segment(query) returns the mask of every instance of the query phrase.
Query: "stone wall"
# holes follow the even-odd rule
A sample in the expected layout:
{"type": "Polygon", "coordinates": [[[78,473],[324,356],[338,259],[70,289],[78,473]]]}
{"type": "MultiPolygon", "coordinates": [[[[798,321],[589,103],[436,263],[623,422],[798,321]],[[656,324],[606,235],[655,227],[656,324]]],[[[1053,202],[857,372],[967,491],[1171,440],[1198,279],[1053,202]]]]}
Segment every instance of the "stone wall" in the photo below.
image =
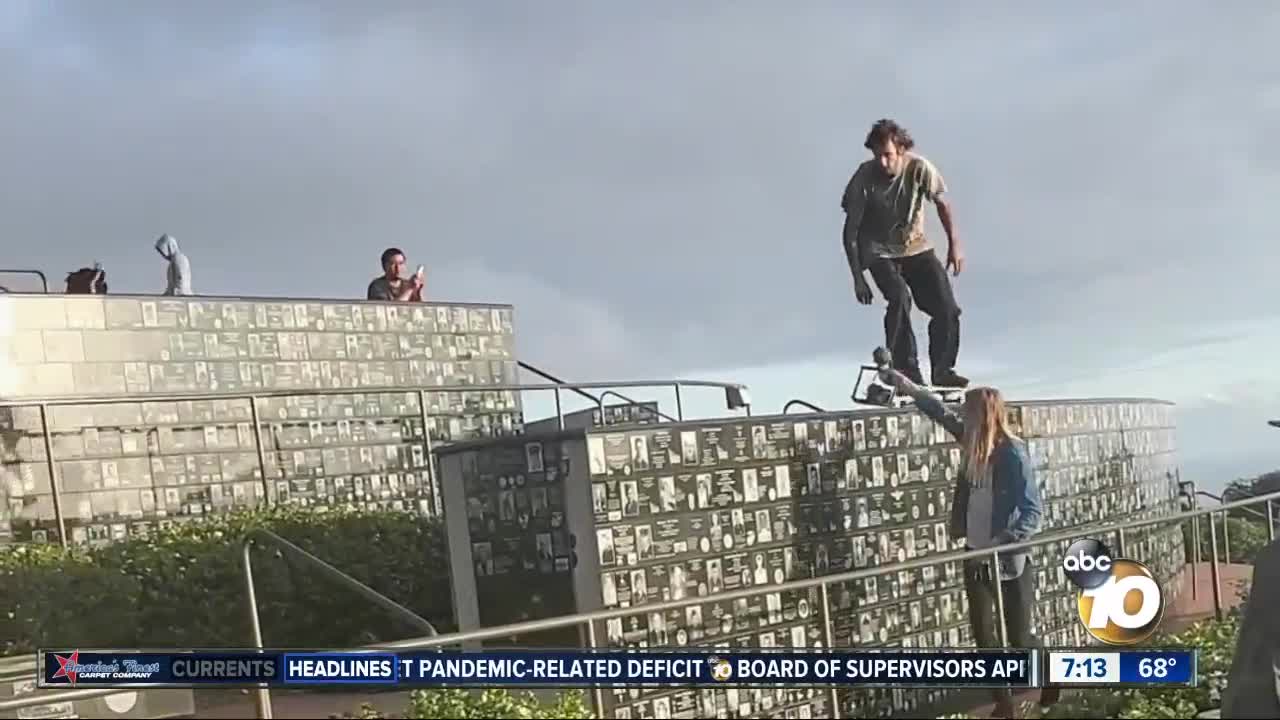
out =
{"type": "MultiPolygon", "coordinates": [[[[972,645],[959,564],[945,561],[913,571],[894,571],[894,563],[956,550],[945,523],[960,459],[958,446],[942,429],[911,409],[726,419],[591,429],[453,448],[464,459],[443,473],[459,472],[466,494],[470,560],[456,569],[478,593],[482,626],[603,608],[634,608],[635,613],[597,625],[596,637],[609,648],[720,646],[744,648],[818,648],[826,645],[820,591],[776,592],[768,589],[783,582],[865,568],[885,568],[875,576],[828,586],[834,646],[940,648],[972,645]],[[678,611],[649,612],[646,605],[699,596],[707,601],[678,611]],[[732,602],[715,600],[718,592],[759,587],[758,595],[732,602]],[[576,516],[574,493],[590,487],[589,511],[576,516]],[[540,604],[527,603],[533,588],[540,604]]],[[[1178,510],[1172,406],[1145,400],[1086,400],[1012,405],[1012,425],[1028,442],[1045,508],[1045,532],[1077,529],[1082,537],[1097,523],[1174,513],[1178,510]]],[[[830,717],[826,690],[638,689],[605,689],[605,717],[638,718],[690,711],[695,717],[739,716],[830,717]]],[[[1037,604],[1036,629],[1047,645],[1082,646],[1086,639],[1074,610],[1074,592],[1057,568],[1065,547],[1042,547],[1033,554],[1037,604]]],[[[914,714],[948,700],[947,691],[866,690],[839,694],[844,717],[914,714]]],[[[1182,533],[1175,527],[1126,533],[1126,556],[1145,562],[1166,582],[1183,564],[1182,533]]]]}
{"type": "Polygon", "coordinates": [[[59,486],[59,509],[71,541],[103,540],[146,532],[153,525],[265,502],[372,505],[432,511],[438,503],[426,436],[434,446],[475,438],[519,433],[523,422],[519,393],[483,387],[517,383],[512,308],[504,306],[423,303],[415,305],[324,300],[34,295],[0,295],[0,541],[57,541],[58,526],[40,410],[32,401],[49,399],[48,425],[59,486]],[[260,434],[254,432],[249,396],[257,395],[260,434]],[[110,403],[68,403],[88,397],[121,399],[110,403]],[[426,413],[419,402],[419,388],[426,389],[426,413]],[[258,460],[257,435],[261,435],[264,463],[258,460]],[[391,392],[362,392],[362,388],[397,388],[391,392]],[[182,394],[206,399],[172,400],[182,394]]]}

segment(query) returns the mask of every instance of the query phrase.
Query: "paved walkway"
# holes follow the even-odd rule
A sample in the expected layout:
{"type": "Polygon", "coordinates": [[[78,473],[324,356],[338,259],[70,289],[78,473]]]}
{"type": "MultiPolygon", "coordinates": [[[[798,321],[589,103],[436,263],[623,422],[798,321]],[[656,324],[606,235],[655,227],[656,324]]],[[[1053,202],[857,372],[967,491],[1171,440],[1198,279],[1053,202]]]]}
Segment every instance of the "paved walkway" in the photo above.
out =
{"type": "MultiPolygon", "coordinates": [[[[1212,573],[1211,564],[1205,562],[1197,564],[1189,564],[1184,572],[1182,586],[1176,600],[1166,610],[1166,623],[1171,625],[1175,623],[1187,624],[1212,616],[1214,612],[1212,573]]],[[[1224,608],[1231,609],[1240,604],[1252,578],[1253,566],[1242,564],[1221,564],[1219,568],[1220,590],[1224,608]]]]}

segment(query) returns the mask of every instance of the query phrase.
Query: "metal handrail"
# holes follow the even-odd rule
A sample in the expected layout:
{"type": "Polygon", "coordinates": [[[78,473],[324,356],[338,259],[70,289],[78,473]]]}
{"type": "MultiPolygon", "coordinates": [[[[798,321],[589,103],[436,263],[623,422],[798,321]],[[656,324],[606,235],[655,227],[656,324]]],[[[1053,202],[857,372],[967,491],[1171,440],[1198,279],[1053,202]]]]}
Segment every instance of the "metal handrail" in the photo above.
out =
{"type": "Polygon", "coordinates": [[[828,411],[804,400],[796,398],[787,402],[782,411],[782,414],[788,414],[793,405],[798,405],[807,408],[813,412],[822,413],[828,412],[828,411]]]}
{"type": "MultiPolygon", "coordinates": [[[[250,623],[255,649],[262,650],[264,646],[251,558],[251,549],[257,543],[273,546],[287,555],[305,562],[319,569],[328,578],[359,594],[403,621],[432,636],[440,634],[431,622],[288,540],[266,529],[256,529],[247,534],[242,542],[242,564],[246,585],[250,623]]],[[[255,693],[258,717],[267,720],[274,718],[269,687],[258,686],[255,693]]],[[[119,687],[91,694],[75,695],[86,691],[72,691],[66,699],[88,699],[123,692],[119,687]]],[[[38,695],[39,704],[59,702],[65,693],[38,695]]],[[[30,706],[19,704],[14,701],[0,701],[0,710],[30,706]]]]}
{"type": "Polygon", "coordinates": [[[745,384],[703,380],[669,379],[602,382],[469,384],[445,386],[373,386],[334,388],[306,388],[244,392],[214,392],[158,394],[118,394],[94,395],[38,396],[19,398],[0,398],[0,407],[87,405],[225,400],[242,400],[252,397],[257,399],[319,395],[398,394],[409,392],[443,393],[450,392],[514,392],[553,391],[581,389],[642,388],[674,386],[745,390],[745,384]]]}
{"type": "MultiPolygon", "coordinates": [[[[1204,496],[1213,500],[1221,504],[1227,502],[1222,495],[1215,495],[1207,491],[1201,490],[1196,490],[1196,494],[1204,496]]],[[[1261,519],[1267,519],[1261,512],[1252,508],[1241,508],[1246,512],[1255,515],[1261,519]]]]}
{"type": "MultiPolygon", "coordinates": [[[[1260,512],[1252,508],[1238,508],[1243,511],[1254,515],[1267,522],[1268,537],[1270,542],[1274,542],[1276,538],[1276,531],[1274,518],[1265,516],[1260,512]]],[[[1229,515],[1225,512],[1222,524],[1224,548],[1224,557],[1227,563],[1231,563],[1230,550],[1229,525],[1229,515]]],[[[1226,503],[1225,494],[1221,496],[1201,490],[1196,490],[1196,494],[1204,496],[1214,500],[1220,504],[1226,503]]],[[[1197,528],[1193,528],[1197,545],[1200,541],[1197,528]]],[[[1268,505],[1267,515],[1271,515],[1271,509],[1268,505]]]]}
{"type": "MultiPolygon", "coordinates": [[[[658,418],[677,423],[679,420],[657,410],[649,408],[639,401],[614,391],[607,391],[598,397],[576,388],[568,388],[574,390],[577,394],[589,400],[603,411],[603,401],[606,396],[612,395],[627,403],[639,407],[647,412],[654,413],[658,418]]],[[[566,382],[546,371],[522,361],[517,361],[518,366],[543,378],[561,385],[566,385],[566,382]]]]}
{"type": "Polygon", "coordinates": [[[271,496],[266,463],[266,450],[262,435],[258,400],[266,398],[349,395],[386,394],[400,395],[417,392],[425,452],[430,457],[433,453],[428,421],[427,394],[456,392],[537,391],[552,391],[555,395],[559,428],[564,429],[561,390],[581,390],[586,388],[649,387],[681,386],[718,388],[724,390],[727,398],[735,391],[745,392],[746,385],[714,381],[677,379],[660,381],[591,382],[587,383],[459,385],[453,386],[370,386],[358,388],[309,388],[282,390],[267,390],[248,393],[222,392],[175,394],[127,395],[79,395],[12,399],[0,398],[0,407],[38,407],[50,481],[50,492],[60,544],[65,547],[67,543],[65,517],[62,511],[57,462],[53,451],[49,417],[50,407],[78,405],[137,404],[145,403],[232,400],[248,402],[254,435],[258,466],[265,497],[269,505],[271,496]]]}
{"type": "MultiPolygon", "coordinates": [[[[550,373],[528,363],[521,361],[517,361],[517,366],[547,380],[564,386],[566,382],[550,373]]],[[[600,399],[594,395],[578,388],[568,388],[573,390],[576,394],[589,400],[594,404],[599,403],[600,399]]]]}
{"type": "MultiPolygon", "coordinates": [[[[1280,500],[1280,491],[1214,507],[1199,509],[1151,518],[1130,520],[1055,533],[1019,543],[1012,543],[985,549],[955,551],[874,567],[769,585],[768,592],[786,592],[826,586],[831,583],[849,582],[889,572],[910,570],[940,563],[990,558],[997,559],[1000,554],[1015,552],[1079,537],[1082,533],[1095,534],[1118,532],[1154,525],[1177,523],[1193,518],[1221,513],[1231,509],[1280,500]]],[[[703,603],[709,600],[728,601],[760,594],[760,587],[752,587],[702,597],[645,604],[641,606],[602,610],[517,623],[492,628],[452,633],[426,638],[411,639],[368,647],[372,649],[395,649],[404,650],[440,646],[555,629],[633,615],[640,610],[647,612],[664,612],[703,603]]]]}
{"type": "MultiPolygon", "coordinates": [[[[42,284],[44,294],[49,294],[48,282],[45,273],[39,270],[27,269],[6,269],[0,269],[0,274],[33,274],[39,277],[42,284]]],[[[28,294],[30,293],[12,293],[10,294],[28,294]]]]}
{"type": "MultiPolygon", "coordinates": [[[[328,578],[361,595],[366,599],[381,607],[407,624],[427,633],[428,637],[440,634],[431,622],[313,554],[273,532],[263,529],[257,529],[249,533],[244,540],[244,545],[248,547],[259,541],[272,545],[286,554],[303,561],[319,569],[328,578]]],[[[246,568],[246,577],[251,577],[251,568],[246,568]]]]}
{"type": "MultiPolygon", "coordinates": [[[[430,622],[412,611],[284,538],[269,531],[260,529],[251,532],[245,537],[242,547],[242,565],[245,579],[250,623],[255,648],[259,650],[265,648],[257,602],[251,555],[251,549],[256,541],[265,541],[287,554],[305,561],[320,569],[326,576],[363,596],[403,621],[427,632],[429,636],[438,636],[438,632],[430,622]]],[[[274,718],[269,686],[261,685],[256,688],[255,697],[259,718],[266,720],[274,718]]]]}
{"type": "MultiPolygon", "coordinates": [[[[661,612],[707,602],[708,596],[686,600],[669,601],[628,608],[610,609],[523,622],[494,627],[364,646],[354,649],[363,650],[416,650],[581,625],[588,627],[587,638],[594,638],[594,622],[635,614],[640,609],[649,612],[661,612]]],[[[827,586],[831,583],[846,582],[882,573],[917,568],[944,562],[989,558],[997,563],[1001,552],[1017,551],[1078,537],[1082,531],[1074,530],[982,550],[950,552],[907,561],[768,586],[771,592],[820,588],[822,598],[826,631],[831,632],[830,607],[827,586]]],[[[1225,504],[1221,507],[1197,509],[1158,517],[1105,524],[1082,530],[1091,534],[1118,532],[1122,538],[1125,530],[1167,523],[1178,523],[1208,515],[1211,522],[1211,534],[1216,539],[1211,520],[1215,514],[1264,502],[1268,508],[1280,497],[1279,491],[1225,504]]],[[[75,690],[59,694],[0,701],[0,710],[23,708],[55,701],[69,701],[99,697],[121,691],[117,688],[75,690]]],[[[747,597],[761,593],[760,588],[748,588],[709,596],[721,601],[747,597]]],[[[1221,595],[1215,591],[1215,611],[1221,616],[1221,595]]],[[[1003,589],[995,583],[997,602],[1003,604],[1003,589]]],[[[1007,645],[1007,633],[1001,621],[1001,645],[1007,645]]],[[[1213,560],[1215,587],[1218,581],[1216,554],[1213,560]]],[[[838,712],[838,705],[833,705],[833,712],[838,712]]]]}

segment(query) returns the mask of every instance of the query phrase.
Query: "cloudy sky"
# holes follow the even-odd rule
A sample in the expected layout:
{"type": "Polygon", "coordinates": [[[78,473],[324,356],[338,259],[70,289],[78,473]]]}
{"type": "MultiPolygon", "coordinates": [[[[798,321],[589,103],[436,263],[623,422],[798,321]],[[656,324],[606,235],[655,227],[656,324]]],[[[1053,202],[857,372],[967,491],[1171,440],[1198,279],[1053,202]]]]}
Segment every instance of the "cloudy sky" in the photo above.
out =
{"type": "MultiPolygon", "coordinates": [[[[1280,414],[1276,222],[1270,209],[1280,184],[1280,50],[1280,8],[1252,2],[1173,11],[1167,3],[943,6],[935,3],[595,2],[63,2],[8,0],[0,4],[0,225],[9,265],[37,266],[55,275],[100,259],[115,291],[162,290],[165,268],[150,246],[161,232],[174,234],[192,259],[197,293],[361,297],[385,245],[405,247],[411,264],[427,263],[434,298],[515,304],[521,357],[570,378],[601,380],[682,376],[748,382],[759,412],[776,412],[791,396],[845,408],[854,370],[881,339],[881,310],[856,305],[839,242],[839,198],[870,122],[887,115],[903,121],[948,180],[970,265],[956,283],[965,318],[960,370],[1019,397],[1152,396],[1177,401],[1183,473],[1209,483],[1280,467],[1280,432],[1264,424],[1280,414]]],[[[685,402],[690,411],[719,412],[718,395],[702,392],[685,402]]],[[[546,412],[549,402],[530,399],[530,415],[546,412]]]]}

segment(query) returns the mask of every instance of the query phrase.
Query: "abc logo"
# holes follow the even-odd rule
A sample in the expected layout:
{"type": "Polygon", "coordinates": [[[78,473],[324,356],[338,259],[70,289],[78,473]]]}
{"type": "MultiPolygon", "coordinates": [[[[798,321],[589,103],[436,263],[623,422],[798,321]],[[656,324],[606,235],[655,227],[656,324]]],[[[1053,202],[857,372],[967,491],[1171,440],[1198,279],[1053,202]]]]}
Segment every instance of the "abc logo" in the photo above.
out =
{"type": "Polygon", "coordinates": [[[1140,643],[1154,633],[1162,617],[1164,608],[1162,590],[1149,569],[1138,561],[1114,558],[1108,548],[1098,540],[1084,539],[1072,544],[1063,560],[1063,569],[1068,578],[1079,588],[1078,611],[1081,622],[1092,636],[1106,643],[1116,645],[1132,645],[1140,643]]]}

